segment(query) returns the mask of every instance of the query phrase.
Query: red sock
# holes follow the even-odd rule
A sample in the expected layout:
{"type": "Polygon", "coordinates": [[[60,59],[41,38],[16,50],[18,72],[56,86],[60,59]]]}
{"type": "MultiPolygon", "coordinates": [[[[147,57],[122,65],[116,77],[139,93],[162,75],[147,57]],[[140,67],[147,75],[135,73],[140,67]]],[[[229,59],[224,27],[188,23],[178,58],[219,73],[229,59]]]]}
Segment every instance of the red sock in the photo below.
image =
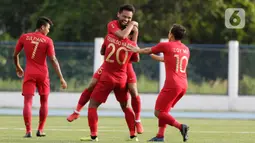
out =
{"type": "Polygon", "coordinates": [[[136,96],[131,98],[131,102],[133,110],[134,110],[135,116],[135,120],[140,120],[141,106],[141,100],[139,95],[136,96]]]}
{"type": "Polygon", "coordinates": [[[164,135],[166,127],[167,124],[162,120],[158,119],[158,123],[159,129],[158,130],[157,137],[161,138],[165,136],[164,135]]]}
{"type": "Polygon", "coordinates": [[[136,135],[135,132],[135,119],[134,121],[135,117],[134,113],[131,108],[125,108],[124,111],[126,121],[130,132],[130,136],[135,136],[136,135]]]}
{"type": "Polygon", "coordinates": [[[164,127],[159,127],[157,135],[158,138],[160,138],[164,137],[164,133],[165,133],[166,126],[164,127]]]}
{"type": "Polygon", "coordinates": [[[88,121],[90,129],[91,135],[92,136],[97,136],[98,119],[97,110],[97,108],[88,108],[88,121]]]}
{"type": "Polygon", "coordinates": [[[89,100],[92,92],[88,91],[88,89],[85,89],[82,93],[78,102],[76,109],[76,111],[80,112],[85,105],[89,100]]]}
{"type": "Polygon", "coordinates": [[[32,110],[31,112],[32,108],[32,103],[33,95],[27,95],[25,96],[24,97],[24,102],[23,115],[24,121],[26,128],[26,133],[31,132],[31,126],[32,114],[32,110]]]}
{"type": "Polygon", "coordinates": [[[181,129],[181,124],[176,121],[171,115],[166,112],[160,112],[158,116],[159,120],[161,120],[167,124],[175,127],[179,129],[181,129]]]}
{"type": "Polygon", "coordinates": [[[46,95],[41,95],[40,97],[40,101],[41,105],[39,115],[39,124],[38,129],[39,131],[43,131],[46,121],[48,114],[48,96],[46,95]]]}

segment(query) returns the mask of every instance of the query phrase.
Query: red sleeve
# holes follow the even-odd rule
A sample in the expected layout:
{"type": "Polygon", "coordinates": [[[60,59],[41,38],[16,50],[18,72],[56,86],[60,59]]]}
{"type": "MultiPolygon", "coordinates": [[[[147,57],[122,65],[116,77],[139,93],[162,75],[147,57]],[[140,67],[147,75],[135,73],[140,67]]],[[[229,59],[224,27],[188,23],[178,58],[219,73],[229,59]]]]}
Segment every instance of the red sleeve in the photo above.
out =
{"type": "Polygon", "coordinates": [[[49,57],[54,56],[55,56],[55,52],[53,43],[52,39],[49,39],[48,44],[47,54],[49,57]]]}
{"type": "Polygon", "coordinates": [[[166,45],[165,47],[166,43],[164,42],[160,42],[162,43],[158,43],[155,47],[154,45],[151,49],[152,53],[157,54],[162,52],[163,54],[165,52],[166,48],[165,49],[166,45]]]}
{"type": "MultiPolygon", "coordinates": [[[[137,62],[139,59],[139,53],[134,53],[131,55],[130,62],[137,62]]],[[[130,42],[128,43],[134,46],[136,46],[138,45],[134,42],[130,40],[127,40],[130,42]]]]}
{"type": "Polygon", "coordinates": [[[107,30],[109,34],[114,34],[115,36],[115,32],[116,32],[121,29],[117,26],[119,25],[115,25],[117,24],[113,22],[109,22],[107,26],[107,30]]]}
{"type": "Polygon", "coordinates": [[[105,36],[104,41],[101,47],[102,49],[105,48],[106,48],[106,40],[107,36],[105,36]]]}
{"type": "Polygon", "coordinates": [[[133,53],[130,59],[130,62],[137,62],[139,59],[139,54],[137,53],[133,53]]]}
{"type": "Polygon", "coordinates": [[[101,47],[101,49],[105,49],[106,47],[106,46],[105,42],[104,42],[101,47]]]}
{"type": "Polygon", "coordinates": [[[23,45],[25,36],[23,35],[22,34],[18,41],[15,48],[16,52],[18,53],[23,49],[23,45]]]}

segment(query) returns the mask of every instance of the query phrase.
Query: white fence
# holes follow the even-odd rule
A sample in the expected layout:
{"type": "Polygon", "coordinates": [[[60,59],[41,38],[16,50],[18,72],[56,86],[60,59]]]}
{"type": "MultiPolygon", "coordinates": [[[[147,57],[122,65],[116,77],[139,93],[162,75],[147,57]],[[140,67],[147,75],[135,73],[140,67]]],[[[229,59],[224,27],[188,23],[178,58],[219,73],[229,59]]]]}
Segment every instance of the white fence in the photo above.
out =
{"type": "MultiPolygon", "coordinates": [[[[228,96],[224,95],[188,95],[184,96],[181,100],[176,106],[174,110],[188,110],[211,111],[255,111],[254,100],[255,102],[255,97],[247,96],[238,96],[238,80],[239,70],[238,72],[239,64],[239,45],[238,41],[230,41],[229,45],[228,82],[228,96]]],[[[66,93],[54,92],[56,93],[51,93],[49,101],[49,108],[74,108],[76,105],[80,95],[79,93],[66,93]]],[[[0,107],[23,107],[23,98],[20,94],[20,92],[0,92],[0,107]]],[[[102,63],[103,59],[100,53],[101,46],[103,42],[103,38],[95,38],[94,66],[94,71],[96,71],[102,63]]],[[[154,110],[154,105],[158,94],[141,94],[142,102],[142,109],[149,109],[154,110]]],[[[102,106],[102,108],[113,109],[119,109],[119,105],[115,99],[114,95],[110,95],[107,103],[102,106]]],[[[160,85],[162,88],[165,76],[164,64],[160,62],[160,85]]],[[[33,106],[35,107],[39,107],[39,100],[37,95],[35,98],[33,106]]],[[[167,39],[163,39],[160,41],[164,41],[167,39]]]]}

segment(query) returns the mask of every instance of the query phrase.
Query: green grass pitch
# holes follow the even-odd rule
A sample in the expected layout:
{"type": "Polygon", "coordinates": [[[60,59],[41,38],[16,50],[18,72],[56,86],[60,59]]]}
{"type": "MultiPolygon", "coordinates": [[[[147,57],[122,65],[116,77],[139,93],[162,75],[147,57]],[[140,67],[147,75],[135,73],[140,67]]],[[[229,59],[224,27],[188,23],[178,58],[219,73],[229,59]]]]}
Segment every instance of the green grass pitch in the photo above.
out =
{"type": "MultiPolygon", "coordinates": [[[[66,121],[66,117],[48,117],[45,130],[47,137],[36,137],[35,135],[38,121],[38,117],[33,117],[32,126],[33,124],[33,137],[29,139],[24,139],[23,136],[25,133],[25,129],[22,116],[0,116],[0,143],[82,143],[79,139],[81,137],[85,137],[89,135],[89,129],[87,121],[87,117],[82,117],[74,122],[70,123],[66,121]]],[[[187,123],[190,127],[189,138],[188,143],[255,143],[255,121],[249,120],[221,120],[199,119],[177,119],[182,123],[187,123]]],[[[120,143],[127,142],[126,139],[128,139],[129,134],[127,126],[124,118],[103,117],[99,117],[99,142],[104,143],[120,143]]],[[[157,130],[157,118],[143,118],[142,121],[144,126],[145,132],[138,136],[140,142],[145,142],[156,134],[157,130]]],[[[182,138],[178,130],[170,126],[168,126],[165,136],[165,143],[182,143],[182,138]]]]}

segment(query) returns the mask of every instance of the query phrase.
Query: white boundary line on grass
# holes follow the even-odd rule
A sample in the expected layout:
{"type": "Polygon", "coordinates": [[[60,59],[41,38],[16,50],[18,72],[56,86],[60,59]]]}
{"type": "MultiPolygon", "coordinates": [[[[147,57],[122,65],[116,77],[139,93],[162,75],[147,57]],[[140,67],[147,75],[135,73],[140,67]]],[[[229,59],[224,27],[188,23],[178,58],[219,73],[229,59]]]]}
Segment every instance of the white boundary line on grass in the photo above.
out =
{"type": "MultiPolygon", "coordinates": [[[[210,134],[255,134],[255,132],[241,131],[233,131],[235,132],[231,131],[188,131],[191,133],[195,133],[210,134]]],[[[87,129],[63,129],[65,128],[57,129],[49,128],[47,129],[46,127],[45,131],[63,131],[67,132],[76,131],[83,131],[88,132],[91,130],[87,129]]],[[[128,130],[113,130],[115,129],[110,130],[104,129],[98,130],[101,132],[128,132],[128,130]]],[[[25,128],[11,128],[1,127],[0,130],[25,130],[25,128]]],[[[148,132],[152,132],[150,131],[145,131],[148,132]]]]}

